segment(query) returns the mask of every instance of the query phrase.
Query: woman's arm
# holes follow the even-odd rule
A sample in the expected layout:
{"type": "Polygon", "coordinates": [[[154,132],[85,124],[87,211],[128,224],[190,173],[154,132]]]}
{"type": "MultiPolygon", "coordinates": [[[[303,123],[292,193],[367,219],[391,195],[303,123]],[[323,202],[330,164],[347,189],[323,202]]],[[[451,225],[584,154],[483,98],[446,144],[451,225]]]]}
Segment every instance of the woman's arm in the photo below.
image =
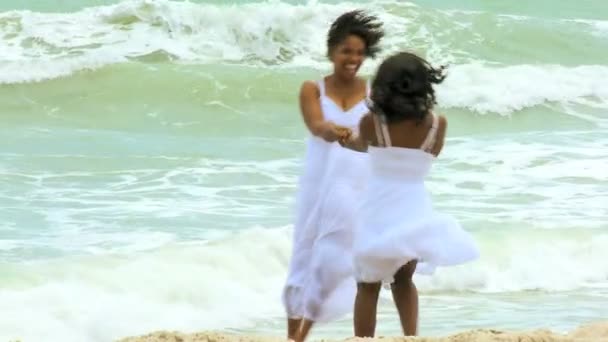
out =
{"type": "Polygon", "coordinates": [[[373,119],[370,112],[360,119],[359,128],[359,135],[350,135],[349,137],[340,140],[340,144],[344,147],[355,151],[362,152],[367,152],[370,141],[374,138],[375,132],[373,126],[373,119]]]}
{"type": "Polygon", "coordinates": [[[319,98],[319,90],[314,82],[310,81],[306,81],[301,86],[299,98],[300,108],[303,119],[310,132],[315,136],[320,137],[329,142],[333,142],[350,135],[350,129],[336,125],[331,122],[325,121],[323,115],[319,98]]]}

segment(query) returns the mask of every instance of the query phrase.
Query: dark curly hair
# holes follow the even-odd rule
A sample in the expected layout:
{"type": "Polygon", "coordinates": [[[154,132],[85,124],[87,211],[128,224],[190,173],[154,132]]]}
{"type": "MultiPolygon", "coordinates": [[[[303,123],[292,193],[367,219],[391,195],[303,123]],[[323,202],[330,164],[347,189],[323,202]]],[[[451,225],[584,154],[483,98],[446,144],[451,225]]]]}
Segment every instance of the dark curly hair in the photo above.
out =
{"type": "Polygon", "coordinates": [[[435,69],[430,63],[414,54],[402,52],[391,56],[384,60],[378,69],[372,84],[370,110],[375,113],[384,115],[388,123],[399,122],[405,120],[415,120],[419,124],[432,109],[436,101],[435,92],[432,84],[440,84],[445,78],[445,65],[435,69]]]}
{"type": "Polygon", "coordinates": [[[355,35],[361,38],[364,42],[366,46],[365,56],[374,58],[380,50],[378,43],[384,35],[383,25],[376,16],[369,15],[361,10],[354,10],[343,14],[336,19],[332,24],[328,32],[327,45],[329,56],[334,48],[346,39],[349,35],[355,35]]]}

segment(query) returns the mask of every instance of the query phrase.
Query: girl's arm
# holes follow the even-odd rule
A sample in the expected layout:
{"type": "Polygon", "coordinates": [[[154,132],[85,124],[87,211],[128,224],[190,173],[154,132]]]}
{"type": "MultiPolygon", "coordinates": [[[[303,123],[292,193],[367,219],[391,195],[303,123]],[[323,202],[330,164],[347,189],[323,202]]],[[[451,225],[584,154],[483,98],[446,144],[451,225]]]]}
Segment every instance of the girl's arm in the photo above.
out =
{"type": "Polygon", "coordinates": [[[328,142],[333,142],[340,139],[345,139],[350,133],[350,129],[336,125],[331,122],[325,121],[322,112],[319,97],[320,95],[316,83],[310,81],[306,81],[301,86],[299,98],[300,108],[303,119],[310,132],[314,135],[322,138],[328,142]]]}

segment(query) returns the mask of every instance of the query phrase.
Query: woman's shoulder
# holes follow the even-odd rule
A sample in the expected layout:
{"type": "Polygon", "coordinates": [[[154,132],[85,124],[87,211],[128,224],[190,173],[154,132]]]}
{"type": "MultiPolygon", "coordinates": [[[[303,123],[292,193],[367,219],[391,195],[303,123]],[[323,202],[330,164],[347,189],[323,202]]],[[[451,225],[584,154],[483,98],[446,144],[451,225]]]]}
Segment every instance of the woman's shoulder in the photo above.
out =
{"type": "Polygon", "coordinates": [[[304,81],[303,81],[300,87],[300,96],[316,96],[316,97],[320,96],[319,81],[310,80],[306,80],[304,81]]]}
{"type": "Polygon", "coordinates": [[[320,85],[324,84],[326,81],[330,76],[328,75],[324,75],[315,80],[311,79],[304,80],[301,84],[301,88],[308,87],[312,88],[316,88],[318,89],[320,85]]]}

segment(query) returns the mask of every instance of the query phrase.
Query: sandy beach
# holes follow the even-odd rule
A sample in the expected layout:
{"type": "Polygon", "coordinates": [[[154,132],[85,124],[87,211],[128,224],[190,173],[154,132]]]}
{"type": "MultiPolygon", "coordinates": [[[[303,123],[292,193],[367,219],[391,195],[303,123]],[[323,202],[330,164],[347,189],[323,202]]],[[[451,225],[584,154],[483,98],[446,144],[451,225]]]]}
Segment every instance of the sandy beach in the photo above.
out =
{"type": "MultiPolygon", "coordinates": [[[[444,337],[407,337],[379,337],[372,339],[349,338],[342,341],[349,342],[361,341],[406,342],[482,342],[489,341],[512,342],[551,342],[555,341],[594,342],[608,341],[608,321],[585,324],[565,335],[546,330],[524,331],[518,332],[503,331],[488,329],[482,329],[472,330],[444,337]]],[[[176,332],[160,331],[142,336],[123,338],[116,342],[246,342],[277,342],[284,341],[284,338],[273,336],[240,335],[214,332],[203,332],[192,334],[184,334],[176,332]]],[[[328,342],[330,340],[321,340],[328,342]]]]}

